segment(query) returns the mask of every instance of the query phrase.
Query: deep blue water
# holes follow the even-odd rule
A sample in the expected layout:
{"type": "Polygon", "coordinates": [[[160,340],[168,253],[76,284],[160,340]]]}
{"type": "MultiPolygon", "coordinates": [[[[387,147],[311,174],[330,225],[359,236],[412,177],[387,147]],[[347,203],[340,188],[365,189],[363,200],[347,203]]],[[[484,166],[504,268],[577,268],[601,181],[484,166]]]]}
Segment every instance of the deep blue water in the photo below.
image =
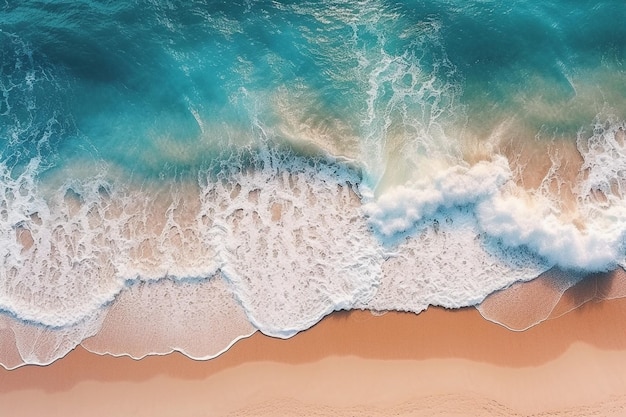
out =
{"type": "MultiPolygon", "coordinates": [[[[0,106],[3,159],[24,161],[38,153],[63,155],[55,163],[85,154],[148,172],[160,171],[167,160],[156,156],[156,161],[136,163],[142,153],[159,154],[153,142],[162,135],[184,146],[194,146],[201,132],[197,118],[210,129],[203,137],[216,149],[229,143],[223,128],[227,125],[246,131],[256,121],[272,126],[279,117],[270,104],[277,89],[312,98],[305,111],[325,118],[327,114],[346,123],[359,137],[369,136],[367,101],[371,83],[380,81],[376,112],[388,111],[395,86],[389,81],[369,79],[373,65],[385,57],[402,58],[404,66],[415,64],[423,74],[433,74],[437,85],[453,84],[456,88],[439,96],[407,97],[404,104],[413,113],[424,112],[435,100],[459,102],[475,124],[491,122],[482,109],[496,107],[501,118],[513,113],[525,118],[523,100],[543,99],[558,107],[576,96],[571,80],[579,76],[599,91],[626,93],[623,70],[626,53],[626,8],[621,1],[523,1],[287,2],[145,1],[123,2],[89,1],[8,1],[1,7],[0,80],[4,97],[0,106]],[[613,80],[590,79],[603,71],[615,74],[613,80]]],[[[564,129],[577,129],[591,120],[563,120],[564,129]]],[[[200,154],[182,164],[192,168],[200,164],[205,156],[200,154]]],[[[531,120],[536,127],[552,121],[531,120]]],[[[621,112],[625,105],[608,101],[621,112]]],[[[596,108],[585,111],[593,118],[596,108]]],[[[420,121],[429,122],[427,111],[420,121]]],[[[419,89],[421,79],[411,89],[419,89]]]]}

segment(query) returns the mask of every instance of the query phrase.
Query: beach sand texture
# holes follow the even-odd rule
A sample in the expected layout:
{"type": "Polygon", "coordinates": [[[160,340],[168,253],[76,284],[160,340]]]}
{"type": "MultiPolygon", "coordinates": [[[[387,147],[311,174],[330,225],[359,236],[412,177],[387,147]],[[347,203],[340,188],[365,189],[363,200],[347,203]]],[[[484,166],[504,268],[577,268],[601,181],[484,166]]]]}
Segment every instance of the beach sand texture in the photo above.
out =
{"type": "Polygon", "coordinates": [[[66,357],[46,367],[28,366],[0,373],[0,403],[9,416],[104,416],[121,415],[144,416],[255,416],[297,415],[450,416],[482,415],[487,416],[622,416],[626,411],[626,340],[622,324],[626,316],[626,299],[591,300],[580,307],[561,315],[584,292],[592,298],[588,283],[566,291],[555,311],[560,315],[524,331],[516,332],[485,320],[476,309],[446,310],[434,307],[419,315],[408,313],[389,313],[379,316],[360,311],[334,313],[312,328],[286,340],[267,337],[258,332],[240,341],[218,358],[207,361],[195,361],[177,353],[165,356],[151,356],[138,361],[129,358],[94,355],[79,347],[66,357]]]}
{"type": "Polygon", "coordinates": [[[46,1],[0,1],[0,417],[165,416],[626,416],[626,8],[623,0],[563,1],[321,1],[46,1]]]}

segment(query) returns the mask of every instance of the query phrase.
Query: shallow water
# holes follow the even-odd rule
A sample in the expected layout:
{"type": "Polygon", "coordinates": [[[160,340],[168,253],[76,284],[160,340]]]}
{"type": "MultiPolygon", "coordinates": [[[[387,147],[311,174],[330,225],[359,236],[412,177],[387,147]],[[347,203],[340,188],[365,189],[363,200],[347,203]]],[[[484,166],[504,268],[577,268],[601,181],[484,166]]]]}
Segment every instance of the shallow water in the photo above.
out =
{"type": "MultiPolygon", "coordinates": [[[[285,338],[306,329],[334,310],[355,309],[421,311],[433,304],[451,308],[479,305],[488,295],[554,268],[565,272],[553,299],[588,273],[614,270],[625,266],[626,206],[623,195],[626,184],[626,8],[620,1],[536,2],[399,1],[321,2],[83,2],[6,1],[0,8],[0,287],[1,333],[11,336],[0,346],[0,363],[8,367],[53,361],[83,341],[95,351],[138,356],[179,350],[198,358],[212,357],[255,330],[285,338]]],[[[508,318],[505,301],[488,314],[494,322],[508,318]]],[[[539,312],[524,323],[537,323],[546,317],[539,312]]]]}

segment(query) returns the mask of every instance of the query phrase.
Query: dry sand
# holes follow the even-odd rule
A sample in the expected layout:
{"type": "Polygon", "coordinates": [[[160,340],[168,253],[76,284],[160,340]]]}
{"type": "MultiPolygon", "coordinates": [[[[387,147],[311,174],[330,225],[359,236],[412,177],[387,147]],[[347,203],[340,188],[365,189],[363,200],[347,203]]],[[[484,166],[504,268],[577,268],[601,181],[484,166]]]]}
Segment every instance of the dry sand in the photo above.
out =
{"type": "MultiPolygon", "coordinates": [[[[452,311],[433,308],[422,314],[392,313],[377,317],[367,312],[335,313],[311,329],[288,340],[273,339],[258,333],[239,342],[217,359],[204,362],[193,361],[179,354],[135,360],[94,355],[80,348],[47,367],[28,366],[0,373],[0,407],[2,415],[19,416],[289,416],[293,415],[374,416],[510,416],[514,415],[571,416],[626,416],[626,298],[608,301],[592,301],[573,311],[522,332],[514,332],[483,319],[475,309],[452,311]]],[[[563,296],[563,303],[572,303],[573,291],[563,296]]]]}

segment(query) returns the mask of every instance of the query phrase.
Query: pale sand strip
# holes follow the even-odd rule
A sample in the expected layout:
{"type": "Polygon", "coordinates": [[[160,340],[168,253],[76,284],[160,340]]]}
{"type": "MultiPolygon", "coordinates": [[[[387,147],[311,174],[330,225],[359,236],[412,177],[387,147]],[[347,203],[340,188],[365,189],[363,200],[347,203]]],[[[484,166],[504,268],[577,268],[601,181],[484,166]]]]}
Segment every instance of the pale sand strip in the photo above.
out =
{"type": "Polygon", "coordinates": [[[454,311],[432,309],[418,316],[398,313],[375,317],[366,312],[334,314],[313,328],[289,340],[277,340],[258,334],[239,342],[218,359],[197,363],[177,354],[134,361],[128,358],[99,357],[79,349],[48,367],[28,367],[0,372],[0,402],[3,412],[15,416],[104,416],[338,415],[365,415],[516,415],[611,416],[626,415],[626,299],[588,303],[576,310],[523,332],[512,332],[485,320],[473,309],[454,311]]]}

